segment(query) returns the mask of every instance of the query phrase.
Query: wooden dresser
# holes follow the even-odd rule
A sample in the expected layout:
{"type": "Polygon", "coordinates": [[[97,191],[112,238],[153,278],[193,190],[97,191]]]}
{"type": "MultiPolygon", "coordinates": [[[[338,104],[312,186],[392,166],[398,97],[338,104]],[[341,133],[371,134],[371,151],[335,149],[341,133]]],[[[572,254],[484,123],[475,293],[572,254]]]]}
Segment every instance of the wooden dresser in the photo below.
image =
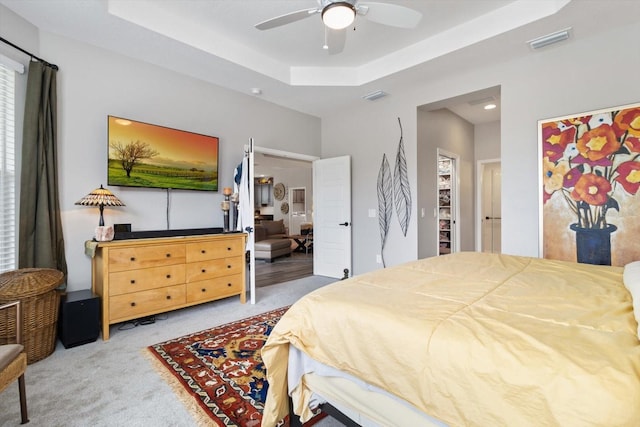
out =
{"type": "Polygon", "coordinates": [[[245,249],[246,235],[241,233],[121,240],[98,243],[92,262],[92,290],[101,297],[102,311],[102,335],[104,340],[109,340],[109,326],[113,324],[232,296],[239,295],[242,303],[246,303],[245,280],[245,249]]]}

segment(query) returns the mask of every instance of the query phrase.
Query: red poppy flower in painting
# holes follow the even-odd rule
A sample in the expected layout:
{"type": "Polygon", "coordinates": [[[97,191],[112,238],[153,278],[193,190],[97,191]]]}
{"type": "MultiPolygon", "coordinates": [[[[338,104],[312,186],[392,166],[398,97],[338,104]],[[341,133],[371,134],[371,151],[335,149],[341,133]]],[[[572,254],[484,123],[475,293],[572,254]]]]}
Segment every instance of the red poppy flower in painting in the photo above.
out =
{"type": "Polygon", "coordinates": [[[616,152],[620,147],[620,143],[616,138],[616,136],[611,126],[604,124],[596,128],[588,131],[587,131],[577,140],[577,148],[581,155],[591,161],[598,161],[616,152]]]}
{"type": "Polygon", "coordinates": [[[551,161],[556,162],[562,157],[568,145],[575,141],[576,129],[573,125],[572,127],[569,122],[561,122],[558,124],[548,124],[551,126],[543,126],[542,133],[543,133],[544,157],[548,157],[551,161]]]}
{"type": "Polygon", "coordinates": [[[640,153],[640,139],[628,136],[626,137],[624,146],[631,152],[640,153]]]}
{"type": "Polygon", "coordinates": [[[566,173],[563,178],[563,187],[567,188],[571,188],[575,187],[576,184],[579,179],[582,175],[582,173],[579,168],[575,167],[577,168],[573,168],[566,173]]]}
{"type": "Polygon", "coordinates": [[[606,204],[609,198],[608,193],[611,189],[611,184],[605,179],[595,174],[590,173],[588,174],[583,174],[577,181],[573,191],[571,194],[573,199],[577,201],[582,201],[593,206],[602,206],[606,204]]]}
{"type": "Polygon", "coordinates": [[[621,184],[627,193],[634,195],[637,193],[640,186],[640,162],[636,161],[628,161],[619,165],[617,169],[619,175],[615,179],[615,181],[621,184]]]}
{"type": "Polygon", "coordinates": [[[619,134],[621,135],[626,132],[635,137],[640,137],[640,108],[633,108],[631,109],[624,110],[617,114],[614,120],[614,127],[619,134]]]}
{"type": "Polygon", "coordinates": [[[567,202],[568,206],[577,218],[576,225],[582,228],[602,229],[608,227],[606,216],[609,209],[619,210],[616,187],[634,197],[640,190],[640,106],[616,111],[611,111],[567,119],[543,123],[541,128],[543,167],[543,204],[558,194],[567,202]]]}
{"type": "Polygon", "coordinates": [[[547,159],[552,162],[556,162],[562,158],[564,153],[564,147],[558,144],[554,144],[544,141],[543,144],[543,157],[547,159]]]}

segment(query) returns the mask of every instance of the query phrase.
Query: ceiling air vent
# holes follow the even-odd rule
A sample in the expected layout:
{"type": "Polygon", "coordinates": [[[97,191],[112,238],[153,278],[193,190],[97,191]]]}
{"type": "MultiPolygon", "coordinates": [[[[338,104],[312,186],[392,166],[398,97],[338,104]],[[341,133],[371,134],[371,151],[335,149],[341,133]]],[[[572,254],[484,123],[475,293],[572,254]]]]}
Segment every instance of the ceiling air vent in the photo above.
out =
{"type": "Polygon", "coordinates": [[[372,92],[363,96],[362,98],[366,100],[373,101],[386,96],[388,95],[387,93],[381,90],[377,90],[377,91],[372,92]]]}
{"type": "Polygon", "coordinates": [[[539,49],[546,46],[559,42],[566,40],[570,37],[570,33],[571,27],[566,29],[562,30],[531,40],[527,42],[532,49],[539,49]]]}

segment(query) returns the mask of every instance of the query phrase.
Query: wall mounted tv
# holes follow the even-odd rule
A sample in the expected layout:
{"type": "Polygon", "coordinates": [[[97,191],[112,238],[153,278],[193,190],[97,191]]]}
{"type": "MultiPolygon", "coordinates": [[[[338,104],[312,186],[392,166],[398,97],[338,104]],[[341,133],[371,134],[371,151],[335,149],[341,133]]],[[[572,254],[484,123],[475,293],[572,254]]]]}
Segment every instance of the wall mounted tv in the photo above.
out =
{"type": "Polygon", "coordinates": [[[218,158],[219,138],[170,128],[108,115],[108,185],[154,188],[218,191],[218,158]]]}

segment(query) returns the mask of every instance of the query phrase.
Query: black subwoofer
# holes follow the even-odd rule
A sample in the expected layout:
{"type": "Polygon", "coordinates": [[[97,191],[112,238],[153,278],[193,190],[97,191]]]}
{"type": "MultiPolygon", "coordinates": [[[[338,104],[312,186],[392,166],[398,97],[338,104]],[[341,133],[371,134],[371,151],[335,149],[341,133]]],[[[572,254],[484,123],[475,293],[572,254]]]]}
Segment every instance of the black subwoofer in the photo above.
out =
{"type": "Polygon", "coordinates": [[[95,341],[98,337],[100,333],[100,300],[98,296],[93,294],[91,290],[81,290],[69,292],[61,298],[58,326],[59,337],[65,348],[69,348],[95,341]]]}

